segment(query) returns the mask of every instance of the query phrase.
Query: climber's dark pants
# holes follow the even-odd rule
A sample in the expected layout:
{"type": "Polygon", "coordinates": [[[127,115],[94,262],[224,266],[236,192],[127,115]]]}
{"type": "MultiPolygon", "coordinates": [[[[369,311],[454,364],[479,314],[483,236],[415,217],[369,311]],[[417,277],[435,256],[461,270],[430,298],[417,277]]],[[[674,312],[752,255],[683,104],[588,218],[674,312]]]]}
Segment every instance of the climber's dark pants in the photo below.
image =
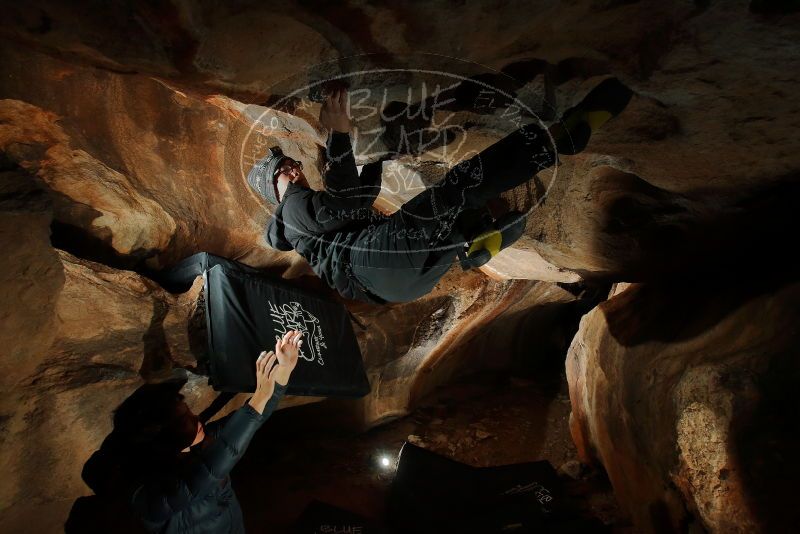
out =
{"type": "Polygon", "coordinates": [[[404,302],[414,300],[430,292],[456,259],[458,248],[463,246],[465,239],[457,230],[456,219],[466,209],[481,209],[491,199],[529,180],[537,173],[553,164],[556,156],[547,133],[537,125],[531,124],[518,129],[473,157],[461,162],[448,172],[444,179],[407,202],[394,214],[358,240],[351,250],[351,262],[353,274],[370,293],[390,302],[404,302]]]}

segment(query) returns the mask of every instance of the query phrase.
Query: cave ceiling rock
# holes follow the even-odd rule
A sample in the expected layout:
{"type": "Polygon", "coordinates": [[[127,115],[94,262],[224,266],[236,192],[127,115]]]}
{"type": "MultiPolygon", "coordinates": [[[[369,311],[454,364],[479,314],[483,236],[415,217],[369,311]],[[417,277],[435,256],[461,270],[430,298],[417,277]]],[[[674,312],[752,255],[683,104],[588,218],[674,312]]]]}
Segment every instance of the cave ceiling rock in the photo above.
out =
{"type": "MultiPolygon", "coordinates": [[[[258,106],[249,106],[222,96],[200,97],[148,77],[99,71],[69,64],[47,56],[33,54],[28,68],[3,81],[3,91],[13,97],[2,101],[2,149],[11,158],[41,177],[55,194],[55,221],[77,229],[121,255],[149,259],[148,266],[156,268],[179,260],[201,249],[259,266],[300,264],[297,255],[278,252],[268,247],[261,236],[270,210],[247,186],[244,174],[269,146],[282,145],[288,154],[309,161],[307,175],[318,183],[321,134],[304,119],[258,106]],[[277,126],[265,131],[261,120],[277,126]],[[44,81],[59,79],[57,89],[44,81]],[[73,114],[73,108],[86,109],[87,113],[73,114]]],[[[14,56],[20,53],[3,47],[2,55],[14,56]]]]}

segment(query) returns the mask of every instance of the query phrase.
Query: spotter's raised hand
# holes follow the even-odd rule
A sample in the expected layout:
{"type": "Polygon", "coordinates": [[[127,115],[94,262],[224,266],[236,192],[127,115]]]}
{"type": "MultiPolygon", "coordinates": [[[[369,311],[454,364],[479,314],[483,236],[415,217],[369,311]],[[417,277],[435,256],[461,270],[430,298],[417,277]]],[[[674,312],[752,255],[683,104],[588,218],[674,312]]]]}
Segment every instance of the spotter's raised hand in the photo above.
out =
{"type": "Polygon", "coordinates": [[[291,330],[286,332],[282,338],[277,336],[276,337],[275,353],[277,358],[278,365],[275,366],[275,380],[278,384],[287,385],[289,378],[298,361],[299,353],[303,343],[302,332],[295,330],[291,330]]]}

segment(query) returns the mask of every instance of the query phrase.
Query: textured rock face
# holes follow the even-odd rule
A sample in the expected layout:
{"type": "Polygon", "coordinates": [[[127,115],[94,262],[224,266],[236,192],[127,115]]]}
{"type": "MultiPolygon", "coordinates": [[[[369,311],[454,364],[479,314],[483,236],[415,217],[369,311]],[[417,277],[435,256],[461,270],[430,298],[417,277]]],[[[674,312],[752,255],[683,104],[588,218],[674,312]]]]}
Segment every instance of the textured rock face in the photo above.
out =
{"type": "Polygon", "coordinates": [[[3,212],[0,233],[5,254],[3,260],[5,302],[0,340],[4,347],[2,392],[2,466],[7,478],[2,487],[2,502],[17,504],[10,511],[6,509],[8,525],[38,524],[36,502],[49,502],[54,508],[54,521],[41,527],[54,531],[61,525],[75,495],[84,491],[74,453],[91,447],[106,435],[105,425],[98,425],[98,417],[108,417],[109,405],[120,402],[142,380],[138,373],[143,363],[143,336],[152,315],[154,301],[147,298],[153,289],[129,279],[132,275],[97,266],[98,272],[68,254],[56,252],[49,244],[48,233],[51,215],[49,203],[28,174],[17,172],[3,172],[3,212]],[[29,231],[27,240],[20,240],[18,233],[20,226],[29,231]]]}
{"type": "MultiPolygon", "coordinates": [[[[266,218],[253,194],[238,181],[228,180],[238,159],[226,156],[224,140],[243,136],[247,128],[237,107],[226,98],[192,99],[149,78],[122,76],[73,66],[57,60],[15,53],[5,48],[4,63],[38,73],[43,95],[31,90],[31,74],[12,76],[0,107],[3,124],[0,145],[13,161],[40,177],[55,194],[55,217],[64,236],[79,234],[82,241],[92,243],[95,256],[103,252],[125,267],[146,264],[155,269],[201,249],[258,264],[280,264],[283,254],[268,250],[260,235],[266,218]],[[45,110],[37,105],[55,99],[55,103],[45,110]],[[85,110],[77,115],[69,112],[72,107],[85,110]],[[40,60],[32,66],[31,57],[40,60]]],[[[310,138],[306,144],[294,143],[288,153],[302,157],[303,150],[318,151],[310,138]]],[[[309,130],[297,124],[292,130],[309,130]]]]}
{"type": "Polygon", "coordinates": [[[417,302],[356,315],[365,328],[357,332],[373,387],[363,406],[365,420],[371,422],[406,414],[409,405],[464,369],[507,368],[512,362],[512,357],[521,353],[533,360],[542,359],[543,348],[525,350],[515,345],[530,343],[550,348],[552,331],[562,325],[576,300],[574,295],[555,285],[524,281],[488,282],[477,275],[467,276],[461,275],[445,278],[430,296],[417,302]],[[535,321],[535,311],[542,312],[549,308],[557,308],[562,314],[553,318],[544,313],[541,321],[535,321]]]}
{"type": "MultiPolygon", "coordinates": [[[[479,85],[462,84],[447,94],[453,100],[429,121],[408,120],[434,138],[452,126],[447,159],[430,150],[392,162],[377,207],[388,212],[458,160],[493,143],[509,131],[510,94],[547,121],[578,101],[604,76],[615,75],[636,93],[628,108],[593,137],[586,151],[503,196],[506,205],[530,211],[526,235],[476,274],[452,270],[431,295],[414,303],[384,307],[348,303],[373,388],[366,400],[341,405],[366,426],[404,414],[420,397],[459,372],[512,364],[542,346],[562,347],[565,319],[576,310],[576,296],[551,282],[639,282],[587,317],[568,357],[574,408],[573,435],[585,458],[605,465],[622,501],[642,529],[680,528],[693,518],[720,532],[742,525],[767,530],[784,501],[766,482],[791,468],[762,453],[790,440],[778,431],[795,421],[768,387],[784,363],[798,294],[776,285],[741,303],[725,300],[729,292],[774,275],[777,266],[788,266],[786,229],[794,224],[800,162],[797,83],[798,14],[749,2],[581,1],[498,6],[495,2],[461,4],[439,1],[411,6],[311,2],[157,3],[96,2],[87,10],[62,2],[25,3],[5,8],[0,28],[0,144],[2,176],[0,235],[4,297],[0,305],[1,385],[2,464],[8,480],[0,486],[0,525],[42,524],[38,531],[58,531],[73,498],[88,491],[80,480],[80,466],[110,430],[110,411],[139,384],[194,365],[186,326],[198,292],[172,296],[132,270],[158,269],[201,250],[244,262],[326,293],[299,255],[271,250],[260,235],[271,210],[247,188],[244,175],[253,159],[274,143],[301,161],[312,184],[319,186],[324,136],[317,119],[319,105],[294,90],[325,77],[376,68],[406,70],[385,76],[353,78],[353,85],[402,103],[425,76],[407,69],[450,68],[507,94],[482,98],[479,85]],[[728,271],[736,274],[724,288],[704,286],[728,271]],[[692,335],[676,338],[675,322],[683,321],[692,335]],[[683,296],[694,306],[661,306],[683,296]],[[723,299],[724,314],[702,307],[723,299]],[[703,312],[718,318],[712,328],[704,323],[703,312]],[[656,320],[639,315],[664,308],[656,320]]],[[[187,387],[192,405],[199,409],[214,396],[196,375],[187,387]]],[[[357,106],[358,128],[364,133],[386,126],[357,106]]],[[[398,131],[388,127],[375,146],[386,148],[398,131]]],[[[412,106],[421,105],[419,91],[410,96],[412,106]]]]}
{"type": "Polygon", "coordinates": [[[583,461],[604,464],[620,503],[645,531],[680,530],[694,520],[712,532],[765,532],[792,531],[798,523],[789,495],[799,467],[792,456],[799,442],[791,430],[798,412],[794,392],[800,369],[796,357],[799,286],[795,283],[763,282],[733,287],[726,281],[689,282],[660,286],[619,284],[613,297],[586,315],[569,350],[566,363],[572,405],[571,432],[583,461]]]}
{"type": "MultiPolygon", "coordinates": [[[[98,174],[109,187],[123,179],[129,198],[122,200],[94,189],[66,194],[78,203],[93,195],[95,213],[71,204],[63,218],[127,254],[157,257],[153,265],[170,263],[198,245],[197,232],[223,236],[203,245],[254,264],[287,266],[293,259],[266,249],[257,238],[266,215],[242,184],[241,170],[222,147],[239,144],[253,122],[247,111],[215,93],[258,104],[277,100],[314,125],[314,110],[287,93],[321,77],[376,67],[418,68],[433,60],[409,53],[415,48],[450,54],[506,72],[513,80],[491,72],[470,72],[509,92],[546,118],[572,105],[596,83],[591,76],[616,74],[638,94],[625,113],[595,136],[584,155],[564,159],[557,173],[541,173],[548,201],[531,216],[527,241],[516,248],[514,263],[499,261],[492,274],[569,281],[578,276],[647,279],[656,255],[668,256],[659,241],[672,238],[709,209],[723,211],[767,185],[785,179],[799,167],[793,78],[783,74],[800,70],[794,49],[797,15],[767,16],[743,1],[709,5],[651,2],[599,4],[587,1],[564,6],[531,6],[524,16],[512,10],[465,9],[441,1],[406,9],[373,6],[328,7],[323,4],[211,7],[190,3],[138,9],[133,25],[112,2],[96,6],[95,20],[56,3],[10,9],[4,31],[10,42],[35,44],[45,52],[57,52],[61,61],[7,48],[4,63],[15,67],[4,81],[4,96],[25,101],[59,117],[62,129],[49,127],[50,166],[56,189],[81,170],[98,174]],[[643,213],[650,215],[647,235],[633,241],[619,226],[643,225],[643,213]],[[213,207],[183,190],[214,192],[218,201],[213,207]],[[68,166],[62,153],[65,138],[76,153],[68,166]],[[602,198],[608,186],[617,191],[614,201],[602,198]],[[373,53],[336,62],[330,60],[360,52],[373,53]],[[565,215],[559,206],[573,204],[573,212],[565,215]],[[267,33],[261,21],[273,20],[267,33]]],[[[498,103],[468,106],[475,89],[453,93],[458,122],[470,136],[462,152],[488,145],[508,130],[507,110],[498,103]]],[[[291,116],[276,115],[293,135],[281,143],[290,153],[315,159],[318,132],[291,116]]],[[[523,186],[507,197],[520,207],[531,207],[544,192],[523,186]]],[[[364,89],[372,90],[398,81],[363,78],[364,89]]],[[[360,123],[364,131],[375,125],[375,116],[360,123]]]]}
{"type": "MultiPolygon", "coordinates": [[[[316,163],[321,136],[315,117],[317,105],[289,92],[321,77],[376,67],[423,68],[434,60],[409,53],[415,48],[450,54],[508,73],[472,72],[472,76],[513,95],[543,117],[553,117],[580,99],[601,75],[616,74],[638,94],[624,114],[594,136],[586,152],[540,174],[536,187],[521,187],[505,197],[508,202],[532,211],[526,239],[485,270],[491,276],[572,282],[581,277],[639,280],[684,266],[663,259],[694,254],[716,239],[695,231],[694,225],[735,212],[737,204],[770,185],[787,181],[798,168],[794,80],[783,73],[800,70],[794,47],[797,15],[767,16],[743,1],[709,5],[651,2],[599,4],[587,1],[564,6],[529,6],[524,13],[478,6],[469,10],[438,1],[410,9],[369,6],[296,5],[215,7],[189,3],[137,9],[134,25],[120,14],[128,10],[105,2],[88,18],[57,2],[12,8],[7,15],[3,63],[12,67],[3,82],[3,96],[38,107],[6,103],[6,150],[64,195],[55,219],[98,239],[126,258],[149,258],[151,267],[164,266],[199,248],[295,275],[307,272],[295,256],[268,250],[259,235],[268,214],[243,185],[243,155],[250,154],[251,127],[276,121],[280,126],[264,142],[280,144],[291,155],[316,163]],[[218,93],[252,104],[277,102],[293,115],[276,111],[257,119],[266,108],[242,105],[218,93]],[[72,183],[85,173],[99,177],[93,185],[72,183]],[[38,52],[13,50],[12,44],[34,46],[38,52]],[[372,53],[335,62],[331,59],[360,52],[372,53]],[[257,21],[274,20],[269,33],[257,21]]],[[[508,99],[484,101],[470,84],[447,94],[454,101],[438,111],[434,125],[453,114],[466,143],[456,136],[454,158],[490,144],[509,130],[508,99]]],[[[375,95],[387,84],[393,88],[389,98],[405,99],[403,87],[418,78],[411,77],[353,79],[375,95]]],[[[357,124],[364,132],[379,124],[374,113],[357,124]]],[[[310,163],[312,184],[319,174],[310,163]]]]}
{"type": "MultiPolygon", "coordinates": [[[[4,506],[0,522],[12,531],[34,523],[40,531],[60,531],[75,498],[89,492],[81,478],[81,465],[110,432],[112,410],[142,383],[167,378],[175,368],[194,369],[191,321],[201,289],[199,282],[183,295],[171,295],[140,274],[85,260],[51,247],[49,233],[54,207],[43,182],[18,168],[2,172],[0,242],[5,253],[2,262],[4,300],[0,341],[6,349],[3,356],[0,410],[3,432],[0,441],[4,451],[1,465],[7,476],[1,489],[4,506]],[[18,228],[26,228],[26,240],[19,240],[18,228]]],[[[362,401],[344,403],[341,409],[351,411],[359,424],[366,427],[406,413],[415,401],[461,368],[478,368],[482,365],[457,356],[496,319],[513,331],[521,318],[504,312],[520,299],[513,310],[527,310],[540,304],[570,305],[576,297],[556,287],[529,281],[493,282],[476,273],[461,277],[452,276],[429,298],[413,304],[382,308],[355,305],[357,332],[374,392],[362,401]],[[446,372],[425,370],[445,362],[446,372]]],[[[192,375],[184,392],[191,407],[199,413],[217,397],[200,376],[192,375]]],[[[244,393],[231,400],[217,416],[221,416],[241,405],[248,396],[244,393]]],[[[284,408],[314,399],[294,397],[282,402],[284,408]]],[[[503,350],[507,346],[498,341],[495,346],[503,350]]]]}

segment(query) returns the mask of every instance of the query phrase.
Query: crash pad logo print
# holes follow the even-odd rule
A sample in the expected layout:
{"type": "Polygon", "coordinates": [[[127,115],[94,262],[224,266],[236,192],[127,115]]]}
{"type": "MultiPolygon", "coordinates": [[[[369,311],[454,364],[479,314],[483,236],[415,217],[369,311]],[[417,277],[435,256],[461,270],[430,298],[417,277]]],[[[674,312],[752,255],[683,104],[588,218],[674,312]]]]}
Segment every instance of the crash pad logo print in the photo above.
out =
{"type": "Polygon", "coordinates": [[[281,338],[289,330],[300,330],[303,334],[304,343],[298,356],[307,361],[324,365],[323,350],[327,348],[319,319],[308,311],[304,309],[300,303],[293,302],[277,305],[267,300],[271,318],[276,326],[276,331],[281,338]]]}

